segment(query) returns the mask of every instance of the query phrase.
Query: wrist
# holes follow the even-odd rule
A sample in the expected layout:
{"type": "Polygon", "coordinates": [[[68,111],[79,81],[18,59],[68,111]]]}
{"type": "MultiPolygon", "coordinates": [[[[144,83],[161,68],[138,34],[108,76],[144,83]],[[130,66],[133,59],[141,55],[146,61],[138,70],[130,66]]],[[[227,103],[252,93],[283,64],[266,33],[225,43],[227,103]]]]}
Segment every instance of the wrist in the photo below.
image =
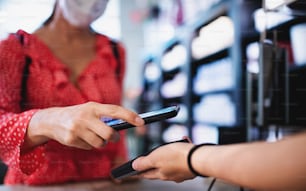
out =
{"type": "Polygon", "coordinates": [[[201,147],[210,146],[216,145],[217,144],[209,143],[202,143],[204,144],[195,145],[190,149],[188,154],[187,157],[187,162],[189,170],[195,175],[197,176],[204,177],[209,177],[207,176],[202,174],[197,171],[194,167],[192,158],[194,157],[194,153],[201,147]]]}
{"type": "Polygon", "coordinates": [[[42,125],[42,116],[41,116],[43,111],[42,110],[38,110],[32,117],[30,121],[29,122],[26,132],[25,139],[24,143],[23,148],[28,149],[38,146],[47,142],[49,139],[47,135],[47,127],[46,129],[44,125],[42,125]]]}

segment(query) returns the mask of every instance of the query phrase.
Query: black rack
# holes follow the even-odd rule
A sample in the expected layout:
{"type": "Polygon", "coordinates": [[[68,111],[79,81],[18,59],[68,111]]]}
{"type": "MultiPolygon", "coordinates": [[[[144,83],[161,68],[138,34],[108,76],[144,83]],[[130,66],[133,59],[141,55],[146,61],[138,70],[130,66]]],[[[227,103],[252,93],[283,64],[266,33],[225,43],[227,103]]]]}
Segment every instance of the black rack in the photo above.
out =
{"type": "MultiPolygon", "coordinates": [[[[181,105],[186,108],[186,116],[182,117],[185,119],[178,122],[174,120],[162,122],[160,130],[160,136],[172,125],[177,125],[184,126],[190,138],[195,139],[194,134],[193,127],[197,125],[202,125],[212,127],[219,131],[219,137],[217,141],[220,145],[229,143],[242,142],[247,140],[246,87],[246,73],[245,53],[244,48],[249,41],[254,41],[259,39],[259,33],[256,33],[254,27],[250,25],[250,21],[246,18],[251,18],[254,10],[262,5],[256,1],[247,1],[223,0],[209,9],[200,13],[197,19],[181,27],[185,35],[178,34],[176,37],[164,45],[156,55],[156,60],[160,68],[161,74],[160,79],[155,87],[155,91],[159,92],[159,97],[155,101],[159,102],[162,107],[176,104],[181,105]],[[192,47],[193,40],[199,35],[200,31],[211,23],[221,17],[226,17],[231,20],[234,32],[233,36],[232,43],[213,52],[197,58],[193,56],[192,47]],[[194,88],[195,78],[198,74],[200,67],[211,65],[214,66],[214,62],[217,62],[223,59],[227,59],[231,72],[229,77],[233,83],[232,87],[221,88],[217,90],[196,93],[194,88]],[[198,122],[195,117],[196,115],[194,107],[204,98],[218,96],[220,95],[227,96],[233,108],[234,116],[232,123],[225,123],[214,121],[198,122]],[[166,71],[162,68],[161,64],[163,57],[173,50],[177,46],[183,46],[186,50],[186,61],[178,67],[166,71]],[[186,76],[186,80],[180,88],[185,91],[182,95],[171,97],[165,97],[161,92],[163,85],[168,82],[174,79],[179,74],[186,76]],[[248,10],[247,13],[241,10],[248,10]]],[[[144,102],[141,104],[153,104],[152,100],[149,102],[144,102]]],[[[144,94],[150,90],[145,88],[144,94]]],[[[222,117],[222,108],[220,108],[220,114],[222,117]]],[[[214,75],[222,77],[217,73],[214,75]]]]}
{"type": "MultiPolygon", "coordinates": [[[[253,100],[257,106],[256,114],[252,120],[254,123],[253,125],[258,127],[261,133],[263,135],[270,125],[285,128],[297,128],[302,129],[305,127],[306,117],[306,91],[305,78],[306,74],[305,65],[297,66],[292,55],[292,44],[290,36],[290,31],[292,26],[303,23],[306,23],[306,15],[296,14],[294,9],[298,9],[298,13],[306,12],[304,0],[298,0],[293,2],[280,6],[273,10],[265,10],[268,11],[273,11],[273,13],[285,14],[292,18],[288,20],[272,27],[268,27],[263,31],[261,31],[260,49],[259,66],[259,74],[252,79],[257,83],[255,88],[257,98],[253,100]],[[287,10],[290,8],[292,14],[287,10]]],[[[248,111],[252,113],[250,106],[248,111]]],[[[260,139],[265,138],[261,134],[260,139]]]]}

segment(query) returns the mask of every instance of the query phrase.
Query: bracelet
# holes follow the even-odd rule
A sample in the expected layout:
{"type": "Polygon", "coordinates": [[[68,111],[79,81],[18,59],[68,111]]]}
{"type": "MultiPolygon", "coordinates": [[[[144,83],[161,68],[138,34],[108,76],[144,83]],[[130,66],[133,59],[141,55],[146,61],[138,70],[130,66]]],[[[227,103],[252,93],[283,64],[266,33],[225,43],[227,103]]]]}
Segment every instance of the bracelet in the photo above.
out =
{"type": "Polygon", "coordinates": [[[202,144],[196,145],[192,147],[188,154],[187,159],[188,166],[190,170],[194,175],[204,177],[208,177],[203,175],[202,175],[196,171],[193,167],[191,162],[191,158],[194,152],[199,148],[203,146],[215,145],[217,144],[209,143],[204,143],[202,144]]]}

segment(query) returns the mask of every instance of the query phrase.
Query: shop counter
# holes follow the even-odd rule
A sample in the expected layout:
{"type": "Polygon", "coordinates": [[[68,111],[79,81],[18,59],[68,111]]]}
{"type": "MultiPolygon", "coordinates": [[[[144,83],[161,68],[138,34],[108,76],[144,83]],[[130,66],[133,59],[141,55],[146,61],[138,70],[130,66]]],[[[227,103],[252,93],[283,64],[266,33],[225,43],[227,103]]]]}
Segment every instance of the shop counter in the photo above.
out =
{"type": "Polygon", "coordinates": [[[119,184],[114,183],[109,181],[99,181],[76,183],[64,184],[60,185],[44,186],[39,186],[11,185],[0,185],[0,191],[203,191],[207,186],[202,178],[197,178],[195,179],[186,181],[181,183],[177,183],[168,181],[152,180],[141,180],[119,184]]]}

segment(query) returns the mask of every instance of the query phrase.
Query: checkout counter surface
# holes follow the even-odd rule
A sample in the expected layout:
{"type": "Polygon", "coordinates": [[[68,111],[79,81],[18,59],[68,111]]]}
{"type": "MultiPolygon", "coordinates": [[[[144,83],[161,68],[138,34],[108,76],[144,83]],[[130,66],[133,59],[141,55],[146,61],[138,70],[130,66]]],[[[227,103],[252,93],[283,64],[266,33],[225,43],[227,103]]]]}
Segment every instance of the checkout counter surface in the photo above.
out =
{"type": "Polygon", "coordinates": [[[78,183],[58,185],[46,186],[36,186],[14,185],[0,185],[0,191],[202,191],[207,189],[207,186],[202,178],[197,178],[195,179],[186,181],[181,183],[177,183],[168,181],[152,180],[142,180],[120,184],[116,184],[112,182],[108,181],[99,181],[78,183]]]}

